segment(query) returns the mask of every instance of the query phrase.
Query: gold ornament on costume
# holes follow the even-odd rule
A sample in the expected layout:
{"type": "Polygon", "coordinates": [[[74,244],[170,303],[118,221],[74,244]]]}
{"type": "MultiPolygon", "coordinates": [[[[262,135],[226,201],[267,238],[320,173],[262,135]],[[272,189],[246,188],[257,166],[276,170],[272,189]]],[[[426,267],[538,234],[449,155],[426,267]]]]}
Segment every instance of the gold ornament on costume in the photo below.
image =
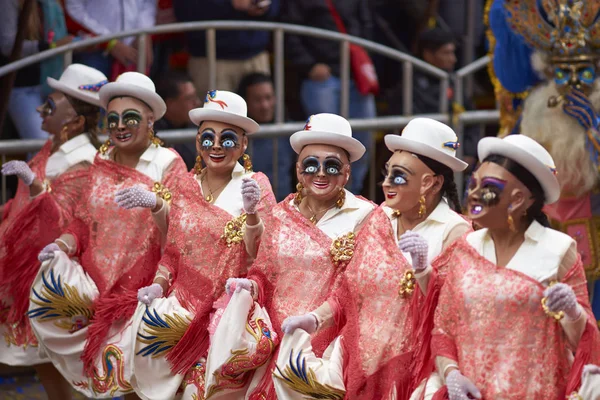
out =
{"type": "Polygon", "coordinates": [[[162,146],[163,144],[162,140],[156,136],[154,132],[153,127],[149,127],[149,133],[151,144],[157,147],[162,146]]]}
{"type": "Polygon", "coordinates": [[[108,151],[111,143],[109,138],[100,146],[99,150],[100,154],[105,155],[108,151]]]}
{"type": "Polygon", "coordinates": [[[201,155],[199,155],[196,157],[196,161],[194,167],[193,166],[196,175],[200,175],[202,171],[203,167],[202,166],[202,159],[201,155]]]}
{"type": "Polygon", "coordinates": [[[355,234],[352,232],[350,232],[337,238],[333,241],[330,250],[332,261],[334,265],[339,266],[340,264],[349,262],[352,258],[354,254],[355,244],[355,234]]]}
{"type": "Polygon", "coordinates": [[[225,226],[223,235],[220,238],[224,240],[228,247],[230,247],[234,244],[238,244],[243,242],[244,234],[244,229],[246,222],[247,214],[243,214],[238,217],[234,218],[228,222],[225,226]]]}
{"type": "MultiPolygon", "coordinates": [[[[548,316],[553,318],[557,321],[559,321],[563,318],[565,314],[564,311],[553,312],[549,310],[549,309],[546,303],[547,303],[547,298],[545,297],[541,299],[541,304],[544,311],[548,316]]],[[[551,281],[548,287],[551,287],[558,283],[557,281],[551,281]]]]}
{"type": "Polygon", "coordinates": [[[168,188],[160,183],[161,182],[155,182],[152,189],[152,192],[156,193],[158,197],[159,197],[165,201],[170,204],[172,200],[172,194],[168,188]]]}
{"type": "Polygon", "coordinates": [[[250,156],[248,154],[244,154],[242,157],[244,164],[244,169],[246,173],[253,172],[253,167],[250,156]]]}
{"type": "Polygon", "coordinates": [[[406,297],[413,293],[416,283],[416,279],[413,270],[407,270],[402,278],[401,278],[398,292],[401,297],[406,297]]]}
{"type": "Polygon", "coordinates": [[[426,214],[427,210],[426,205],[426,201],[425,196],[421,196],[419,200],[419,205],[418,216],[419,218],[423,218],[426,214]]]}

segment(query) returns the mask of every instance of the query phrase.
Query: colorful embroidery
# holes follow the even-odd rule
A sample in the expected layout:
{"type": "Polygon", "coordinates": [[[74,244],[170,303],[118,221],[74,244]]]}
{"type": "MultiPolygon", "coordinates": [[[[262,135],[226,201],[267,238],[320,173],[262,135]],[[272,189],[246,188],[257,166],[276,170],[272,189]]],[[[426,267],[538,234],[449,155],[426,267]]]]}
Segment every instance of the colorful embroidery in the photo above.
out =
{"type": "Polygon", "coordinates": [[[7,346],[12,346],[21,347],[25,350],[30,347],[38,347],[38,342],[29,325],[23,326],[23,324],[5,324],[4,338],[7,346]]]}
{"type": "Polygon", "coordinates": [[[443,147],[446,147],[451,149],[456,150],[460,147],[460,143],[457,141],[451,141],[443,143],[443,147]]]}
{"type": "Polygon", "coordinates": [[[305,360],[302,356],[302,351],[299,351],[296,357],[296,362],[294,365],[293,349],[289,356],[289,363],[282,372],[278,366],[276,366],[280,376],[273,372],[275,378],[281,380],[293,390],[309,398],[323,399],[342,400],[345,396],[346,391],[328,385],[324,385],[318,382],[314,371],[310,368],[307,369],[305,360]]]}
{"type": "MultiPolygon", "coordinates": [[[[210,386],[206,393],[206,399],[224,390],[231,389],[238,389],[244,387],[251,375],[244,372],[252,371],[265,364],[271,356],[275,347],[274,340],[274,333],[272,333],[263,319],[259,318],[255,320],[249,319],[246,325],[246,330],[256,341],[256,351],[250,355],[248,348],[231,351],[232,355],[222,367],[214,373],[216,383],[210,386]]],[[[249,317],[254,314],[254,307],[249,311],[249,317]]]]}
{"type": "MultiPolygon", "coordinates": [[[[117,391],[128,392],[133,390],[132,386],[124,379],[124,366],[125,362],[122,351],[117,347],[113,345],[108,345],[103,352],[102,359],[103,376],[98,375],[97,368],[94,368],[93,378],[91,376],[91,388],[95,395],[100,394],[109,393],[112,397],[117,391]]],[[[90,386],[87,382],[74,382],[74,385],[86,389],[90,386]]]]}
{"type": "Polygon", "coordinates": [[[163,320],[155,310],[151,311],[147,307],[142,321],[148,326],[144,329],[145,335],[138,333],[139,341],[148,346],[146,346],[136,353],[136,355],[141,355],[145,357],[150,355],[154,358],[161,356],[163,352],[166,352],[177,344],[188,328],[190,321],[189,317],[184,318],[177,314],[171,316],[167,314],[163,320]]]}
{"type": "Polygon", "coordinates": [[[310,131],[312,128],[310,124],[312,117],[311,115],[306,121],[305,125],[303,129],[305,131],[310,131]]]}
{"type": "Polygon", "coordinates": [[[224,240],[228,247],[230,247],[234,244],[238,244],[243,242],[244,234],[244,227],[246,222],[247,216],[246,214],[243,214],[238,217],[234,218],[225,225],[224,232],[220,239],[224,240]]]}
{"type": "Polygon", "coordinates": [[[186,387],[191,385],[195,386],[198,394],[192,393],[191,398],[194,400],[204,400],[206,367],[204,362],[198,362],[185,376],[181,388],[182,391],[185,391],[186,387]]]}
{"type": "Polygon", "coordinates": [[[212,90],[207,92],[207,94],[205,98],[205,103],[212,102],[218,104],[224,110],[227,106],[228,107],[227,103],[221,100],[215,100],[215,99],[217,95],[217,90],[212,90]]]}
{"type": "Polygon", "coordinates": [[[36,318],[41,321],[54,321],[55,326],[67,330],[71,333],[75,332],[88,325],[93,316],[92,300],[86,295],[80,295],[77,289],[67,284],[62,284],[60,275],[56,278],[52,269],[49,273],[49,282],[45,274],[42,274],[43,288],[42,286],[41,295],[34,289],[32,289],[33,295],[30,301],[40,307],[30,310],[28,313],[29,318],[36,318]]]}

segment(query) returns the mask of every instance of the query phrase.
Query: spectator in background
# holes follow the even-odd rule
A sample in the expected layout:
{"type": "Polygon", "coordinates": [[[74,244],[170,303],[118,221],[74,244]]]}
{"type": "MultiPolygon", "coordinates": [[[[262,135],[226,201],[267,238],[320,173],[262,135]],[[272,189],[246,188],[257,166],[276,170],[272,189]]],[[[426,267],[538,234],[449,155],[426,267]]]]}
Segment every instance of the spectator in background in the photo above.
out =
{"type": "MultiPolygon", "coordinates": [[[[270,33],[265,31],[218,31],[216,37],[216,51],[217,55],[216,72],[216,89],[222,90],[235,91],[244,75],[254,72],[270,73],[270,64],[267,49],[270,38],[270,33]]],[[[279,10],[279,0],[205,0],[201,1],[183,0],[173,0],[173,6],[176,18],[180,21],[240,20],[265,19],[275,17],[279,10]]],[[[210,88],[208,80],[209,76],[206,48],[205,32],[187,32],[188,45],[191,56],[188,66],[188,71],[193,80],[199,94],[204,95],[207,91],[215,88],[210,88]]]]}
{"type": "MultiPolygon", "coordinates": [[[[157,94],[163,98],[167,106],[166,112],[162,119],[154,123],[154,127],[157,133],[163,130],[195,128],[189,117],[189,111],[200,106],[200,100],[197,95],[194,85],[190,77],[183,73],[175,71],[169,71],[163,75],[157,82],[156,89],[157,94]]],[[[180,143],[172,147],[180,154],[189,170],[193,168],[197,156],[195,140],[188,143],[180,143]]]]}
{"type": "MultiPolygon", "coordinates": [[[[319,113],[340,113],[340,93],[341,89],[340,72],[340,46],[338,42],[303,36],[287,35],[286,56],[298,68],[303,80],[301,84],[301,101],[307,116],[319,113]]],[[[290,23],[337,31],[337,27],[328,7],[328,0],[288,0],[282,12],[282,21],[290,23]]],[[[331,0],[342,19],[348,34],[364,38],[370,39],[372,31],[372,22],[369,0],[331,0]]],[[[367,147],[367,155],[353,164],[351,181],[348,188],[357,195],[362,191],[363,183],[369,167],[370,143],[368,132],[356,132],[352,135],[367,147]]],[[[376,116],[375,100],[372,95],[364,96],[360,94],[351,80],[350,91],[349,118],[372,118],[376,116]]]]}
{"type": "MultiPolygon", "coordinates": [[[[113,34],[120,32],[151,27],[155,25],[157,4],[157,0],[64,0],[67,14],[70,32],[74,32],[94,36],[113,34]]],[[[122,72],[135,70],[135,66],[137,62],[138,44],[135,37],[127,37],[120,40],[112,40],[102,48],[75,54],[74,61],[96,68],[113,80],[122,72]]],[[[146,43],[147,66],[152,65],[152,40],[147,36],[146,43]]]]}
{"type": "MultiPolygon", "coordinates": [[[[278,138],[251,138],[250,143],[254,170],[265,173],[274,187],[275,194],[278,201],[283,200],[287,194],[292,193],[292,179],[291,170],[294,163],[294,154],[287,136],[278,138]],[[273,151],[276,142],[277,144],[277,181],[274,180],[274,167],[273,151]]],[[[253,73],[245,76],[241,81],[237,93],[245,99],[248,109],[248,116],[261,125],[265,124],[274,123],[276,99],[274,87],[270,76],[263,73],[253,73]]]]}
{"type": "MultiPolygon", "coordinates": [[[[47,76],[58,78],[62,73],[63,66],[62,57],[57,57],[22,68],[18,72],[9,98],[8,111],[21,139],[45,139],[49,136],[41,128],[42,120],[36,109],[43,101],[43,96],[49,94],[50,90],[43,91],[47,76]]],[[[21,57],[27,57],[50,48],[67,44],[73,40],[72,36],[67,35],[63,11],[57,0],[37,1],[25,25],[25,39],[22,46],[21,57]]],[[[19,15],[24,3],[24,0],[6,0],[2,2],[3,8],[0,18],[0,65],[7,64],[11,55],[17,33],[19,15]]]]}

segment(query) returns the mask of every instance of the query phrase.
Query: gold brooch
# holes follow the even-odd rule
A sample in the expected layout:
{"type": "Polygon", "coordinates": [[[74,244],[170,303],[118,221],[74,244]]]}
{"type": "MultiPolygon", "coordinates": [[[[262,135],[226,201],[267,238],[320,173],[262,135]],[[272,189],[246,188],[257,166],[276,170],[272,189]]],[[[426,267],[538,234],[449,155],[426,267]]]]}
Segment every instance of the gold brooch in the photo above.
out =
{"type": "Polygon", "coordinates": [[[330,250],[331,257],[333,263],[337,266],[341,263],[349,262],[352,258],[354,254],[355,242],[355,234],[352,232],[350,232],[337,238],[333,241],[330,250]]]}
{"type": "Polygon", "coordinates": [[[225,225],[224,232],[221,237],[226,243],[229,248],[234,244],[237,244],[242,242],[244,238],[243,228],[246,222],[247,216],[246,214],[243,214],[231,220],[225,225]]]}
{"type": "Polygon", "coordinates": [[[398,292],[400,296],[406,297],[413,293],[415,287],[416,281],[414,273],[412,270],[407,270],[400,281],[399,288],[398,292]]]}
{"type": "Polygon", "coordinates": [[[156,193],[159,197],[165,201],[170,204],[172,199],[172,195],[169,189],[163,185],[159,182],[155,182],[152,189],[152,192],[156,193]]]}

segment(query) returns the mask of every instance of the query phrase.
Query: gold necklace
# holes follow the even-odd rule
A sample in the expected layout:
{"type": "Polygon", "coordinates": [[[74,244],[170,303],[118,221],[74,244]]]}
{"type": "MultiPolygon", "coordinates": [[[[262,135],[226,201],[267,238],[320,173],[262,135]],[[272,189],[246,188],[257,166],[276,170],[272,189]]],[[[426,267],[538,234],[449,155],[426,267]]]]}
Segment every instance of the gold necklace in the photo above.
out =
{"type": "Polygon", "coordinates": [[[205,174],[201,180],[201,184],[206,178],[206,185],[209,191],[209,193],[205,198],[206,201],[211,204],[214,202],[215,198],[213,193],[219,192],[222,189],[229,183],[231,179],[214,191],[210,188],[210,186],[208,182],[207,174],[205,174]]]}
{"type": "Polygon", "coordinates": [[[314,224],[318,223],[317,222],[317,215],[318,215],[323,212],[326,212],[336,206],[335,202],[333,205],[332,205],[324,209],[317,211],[319,212],[314,212],[308,203],[308,200],[306,203],[306,206],[310,212],[311,213],[313,214],[309,219],[310,222],[314,224]]]}

